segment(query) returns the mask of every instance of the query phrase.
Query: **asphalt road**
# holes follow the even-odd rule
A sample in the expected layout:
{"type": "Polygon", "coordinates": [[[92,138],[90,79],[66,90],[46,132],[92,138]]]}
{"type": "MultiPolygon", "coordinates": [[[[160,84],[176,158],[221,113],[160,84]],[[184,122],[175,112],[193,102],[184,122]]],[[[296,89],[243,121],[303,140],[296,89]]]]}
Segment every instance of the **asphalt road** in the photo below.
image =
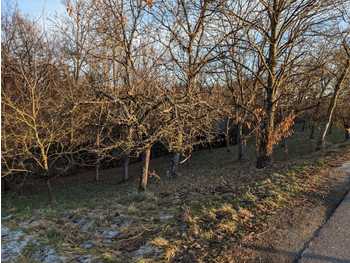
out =
{"type": "MultiPolygon", "coordinates": [[[[311,241],[303,253],[298,263],[323,263],[327,262],[334,263],[350,263],[350,192],[349,192],[330,218],[311,241]]],[[[350,162],[346,162],[340,169],[344,170],[350,174],[350,162]]]]}

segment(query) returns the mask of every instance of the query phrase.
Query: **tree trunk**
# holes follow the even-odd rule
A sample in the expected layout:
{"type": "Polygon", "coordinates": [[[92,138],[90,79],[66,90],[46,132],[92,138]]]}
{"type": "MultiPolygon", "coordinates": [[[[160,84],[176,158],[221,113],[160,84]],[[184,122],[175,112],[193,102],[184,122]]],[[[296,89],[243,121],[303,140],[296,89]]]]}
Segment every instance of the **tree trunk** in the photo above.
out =
{"type": "Polygon", "coordinates": [[[277,1],[273,1],[273,10],[272,14],[270,18],[270,32],[268,58],[268,66],[269,70],[267,84],[265,88],[266,92],[266,96],[264,102],[264,115],[261,120],[257,143],[257,161],[256,166],[258,169],[263,168],[270,165],[272,161],[273,143],[271,140],[273,140],[272,136],[274,129],[275,107],[275,96],[277,87],[276,78],[277,53],[277,39],[278,17],[277,13],[278,7],[277,1]]]}
{"type": "Polygon", "coordinates": [[[171,178],[175,177],[177,174],[177,170],[179,165],[180,159],[180,153],[176,152],[177,153],[174,153],[172,157],[170,162],[169,175],[171,178]]]}
{"type": "Polygon", "coordinates": [[[345,141],[350,140],[350,127],[346,127],[345,125],[344,129],[345,141]]]}
{"type": "Polygon", "coordinates": [[[97,184],[100,180],[100,163],[99,156],[95,167],[95,181],[97,184]]]}
{"type": "Polygon", "coordinates": [[[314,139],[315,129],[315,124],[313,121],[311,125],[311,130],[309,138],[310,140],[314,139]]]}
{"type": "Polygon", "coordinates": [[[48,192],[48,196],[50,204],[56,204],[56,200],[54,196],[51,183],[49,175],[47,179],[46,178],[46,183],[48,192]]]}
{"type": "Polygon", "coordinates": [[[146,191],[148,179],[148,175],[149,165],[151,153],[151,147],[148,147],[145,151],[143,160],[144,162],[141,176],[139,186],[139,191],[146,191]]]}
{"type": "Polygon", "coordinates": [[[129,178],[129,163],[130,159],[127,153],[123,158],[123,180],[124,182],[128,180],[129,178]]]}
{"type": "Polygon", "coordinates": [[[48,192],[49,203],[52,204],[56,204],[56,201],[53,192],[51,184],[51,169],[49,168],[49,164],[47,155],[44,152],[44,148],[40,148],[42,154],[42,158],[44,167],[44,173],[46,177],[46,184],[48,192]]]}
{"type": "Polygon", "coordinates": [[[244,136],[243,135],[243,127],[241,123],[238,123],[237,128],[237,134],[238,152],[238,160],[245,160],[246,158],[246,140],[244,136]]]}
{"type": "Polygon", "coordinates": [[[177,175],[177,171],[180,161],[180,155],[181,157],[180,150],[183,145],[183,136],[182,132],[179,132],[177,136],[177,151],[175,148],[175,153],[174,153],[170,162],[169,172],[169,176],[172,178],[176,176],[177,175]]]}
{"type": "Polygon", "coordinates": [[[230,137],[228,133],[226,134],[225,135],[225,145],[227,152],[230,152],[230,147],[229,149],[230,145],[230,137]]]}
{"type": "Polygon", "coordinates": [[[325,139],[330,126],[331,118],[332,118],[335,106],[335,104],[332,108],[331,112],[328,116],[328,120],[319,139],[317,143],[316,150],[324,149],[326,145],[326,139],[325,139]]]}
{"type": "Polygon", "coordinates": [[[112,49],[112,69],[113,83],[113,87],[116,88],[117,84],[117,77],[116,72],[117,74],[116,65],[116,47],[115,45],[112,49]]]}
{"type": "Polygon", "coordinates": [[[350,66],[350,57],[348,60],[347,58],[347,62],[346,66],[340,76],[335,86],[334,92],[329,105],[327,113],[328,119],[326,124],[318,141],[316,150],[317,149],[318,150],[325,147],[326,141],[325,139],[329,129],[332,122],[332,120],[336,106],[338,97],[344,80],[348,73],[350,66]]]}
{"type": "MultiPolygon", "coordinates": [[[[207,142],[207,147],[211,153],[212,150],[212,142],[210,138],[207,142]]],[[[215,138],[214,139],[215,141],[215,138]]]]}
{"type": "Polygon", "coordinates": [[[271,122],[269,121],[262,121],[261,125],[260,134],[257,139],[258,140],[257,159],[256,167],[259,169],[269,166],[272,162],[272,146],[270,141],[271,137],[272,129],[271,122]]]}
{"type": "Polygon", "coordinates": [[[7,186],[6,181],[6,179],[5,181],[2,177],[1,180],[1,193],[3,194],[6,190],[7,187],[5,186],[7,186]]]}
{"type": "Polygon", "coordinates": [[[303,120],[302,125],[301,131],[304,132],[305,130],[306,124],[306,120],[303,120]]]}
{"type": "Polygon", "coordinates": [[[256,168],[260,169],[268,166],[272,163],[273,143],[271,140],[273,140],[274,121],[275,115],[274,92],[272,88],[271,89],[267,88],[267,94],[265,102],[265,116],[263,116],[260,125],[259,133],[257,137],[257,157],[256,168]]]}
{"type": "Polygon", "coordinates": [[[288,156],[288,146],[286,138],[283,138],[281,142],[281,148],[285,149],[284,150],[285,155],[288,156]]]}
{"type": "Polygon", "coordinates": [[[309,138],[311,140],[315,138],[315,134],[316,126],[319,130],[318,125],[316,125],[317,120],[319,116],[319,114],[321,103],[322,98],[330,81],[329,79],[325,84],[322,85],[322,88],[320,93],[318,97],[318,101],[316,106],[311,116],[311,130],[309,138]]]}
{"type": "MultiPolygon", "coordinates": [[[[130,156],[130,151],[126,151],[123,157],[123,180],[126,181],[129,179],[129,167],[130,159],[129,154],[130,156]]],[[[127,139],[131,141],[132,141],[133,137],[134,130],[131,127],[127,129],[127,139]]]]}
{"type": "Polygon", "coordinates": [[[230,153],[229,145],[230,147],[230,119],[228,118],[226,119],[225,128],[225,145],[228,153],[229,151],[230,153]]]}
{"type": "MultiPolygon", "coordinates": [[[[101,162],[100,154],[98,153],[96,153],[96,159],[95,176],[95,182],[98,183],[100,179],[100,173],[99,175],[100,165],[100,160],[101,162]]],[[[99,128],[96,136],[96,146],[98,150],[100,146],[100,130],[99,128]]],[[[100,123],[100,118],[99,121],[100,123]]],[[[101,118],[101,115],[100,116],[101,118]]]]}

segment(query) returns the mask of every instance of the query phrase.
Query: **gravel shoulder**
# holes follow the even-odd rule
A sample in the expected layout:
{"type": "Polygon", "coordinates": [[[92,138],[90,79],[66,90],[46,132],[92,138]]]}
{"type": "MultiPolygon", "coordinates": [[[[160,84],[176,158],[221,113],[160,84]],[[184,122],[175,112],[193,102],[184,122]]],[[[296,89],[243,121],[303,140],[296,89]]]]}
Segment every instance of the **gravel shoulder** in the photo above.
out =
{"type": "MultiPolygon", "coordinates": [[[[243,246],[247,259],[245,262],[252,262],[291,263],[296,262],[307,263],[330,262],[350,262],[349,236],[350,230],[350,195],[348,194],[350,187],[350,171],[341,167],[333,168],[322,173],[327,173],[326,179],[323,183],[319,193],[314,193],[302,200],[293,207],[283,209],[269,221],[270,228],[256,236],[259,236],[252,242],[246,242],[243,246]]],[[[346,159],[342,161],[347,163],[346,159]]]]}
{"type": "MultiPolygon", "coordinates": [[[[321,228],[308,245],[302,254],[301,259],[297,262],[304,263],[320,263],[326,261],[343,263],[350,262],[350,193],[348,192],[344,199],[341,202],[329,219],[321,228]]],[[[340,169],[344,171],[350,176],[350,162],[343,165],[340,169]]]]}

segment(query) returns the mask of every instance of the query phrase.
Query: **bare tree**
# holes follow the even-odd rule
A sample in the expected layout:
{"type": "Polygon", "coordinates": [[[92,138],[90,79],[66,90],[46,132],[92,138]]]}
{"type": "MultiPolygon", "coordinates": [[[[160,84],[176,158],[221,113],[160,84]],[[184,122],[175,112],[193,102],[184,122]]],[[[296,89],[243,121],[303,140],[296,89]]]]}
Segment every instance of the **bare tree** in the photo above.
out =
{"type": "Polygon", "coordinates": [[[195,135],[200,130],[205,131],[202,128],[208,124],[200,121],[207,119],[202,117],[209,113],[202,112],[205,108],[209,111],[208,100],[200,100],[207,91],[209,87],[205,85],[207,76],[204,72],[208,65],[218,59],[219,54],[215,51],[219,43],[223,42],[226,35],[215,29],[217,25],[218,15],[223,1],[211,1],[205,0],[196,2],[179,0],[171,2],[167,1],[160,1],[155,2],[150,10],[150,13],[160,28],[157,40],[166,50],[164,61],[166,71],[170,71],[168,77],[173,80],[172,89],[173,106],[172,113],[175,119],[176,126],[168,141],[169,150],[174,152],[169,169],[169,176],[175,176],[180,160],[180,155],[193,147],[189,143],[195,141],[190,137],[195,135]],[[196,110],[199,116],[195,116],[196,110]],[[198,110],[201,106],[202,104],[202,110],[198,110]]]}
{"type": "Polygon", "coordinates": [[[2,57],[2,117],[3,121],[2,130],[3,147],[2,152],[2,159],[5,166],[5,174],[19,171],[24,172],[36,173],[43,176],[46,180],[50,201],[54,201],[50,179],[57,173],[57,164],[65,153],[70,151],[69,145],[70,123],[65,117],[66,111],[69,111],[69,107],[66,103],[66,90],[58,88],[65,85],[65,79],[60,70],[61,65],[56,62],[51,52],[52,48],[45,34],[39,30],[35,23],[29,21],[22,17],[18,12],[14,12],[7,24],[3,26],[2,57]]]}
{"type": "Polygon", "coordinates": [[[88,57],[89,53],[93,47],[94,36],[92,33],[92,29],[94,16],[93,1],[71,0],[66,0],[65,3],[66,9],[66,13],[52,21],[60,37],[61,47],[67,61],[67,64],[71,70],[75,84],[77,84],[83,71],[86,70],[86,66],[88,62],[88,57]]]}
{"type": "Polygon", "coordinates": [[[330,100],[326,116],[327,118],[326,122],[318,141],[317,145],[318,149],[325,147],[326,140],[326,136],[328,132],[331,125],[334,114],[336,107],[339,95],[346,82],[349,82],[350,62],[350,49],[347,43],[343,40],[343,54],[341,54],[344,58],[336,56],[335,59],[341,63],[337,66],[334,73],[335,77],[334,82],[334,88],[332,96],[330,100]],[[341,73],[337,74],[338,70],[341,73]]]}
{"type": "MultiPolygon", "coordinates": [[[[280,104],[280,99],[284,96],[286,84],[295,73],[295,65],[299,63],[303,58],[307,51],[300,46],[306,42],[308,37],[314,32],[319,31],[322,26],[326,28],[334,14],[331,3],[327,1],[289,1],[285,0],[263,1],[258,0],[253,2],[247,1],[233,1],[227,13],[236,23],[244,25],[242,41],[247,48],[255,52],[258,56],[263,69],[264,74],[261,78],[255,71],[255,74],[263,90],[262,96],[259,98],[262,104],[259,112],[261,119],[257,136],[257,167],[262,168],[270,164],[272,159],[273,145],[277,143],[275,129],[278,125],[275,119],[276,111],[280,104]]],[[[249,68],[251,64],[244,65],[249,68]]]]}
{"type": "Polygon", "coordinates": [[[328,67],[329,71],[334,78],[332,80],[333,87],[332,94],[328,107],[326,117],[327,119],[318,141],[317,146],[318,149],[325,147],[326,140],[326,136],[331,126],[337,103],[341,91],[345,86],[349,86],[350,64],[350,46],[349,42],[350,30],[350,17],[348,9],[350,5],[348,1],[346,1],[341,5],[334,5],[335,9],[339,9],[341,16],[342,26],[338,25],[337,31],[338,33],[334,35],[327,35],[326,38],[330,43],[335,42],[334,47],[336,51],[333,51],[331,58],[332,61],[328,67]]]}

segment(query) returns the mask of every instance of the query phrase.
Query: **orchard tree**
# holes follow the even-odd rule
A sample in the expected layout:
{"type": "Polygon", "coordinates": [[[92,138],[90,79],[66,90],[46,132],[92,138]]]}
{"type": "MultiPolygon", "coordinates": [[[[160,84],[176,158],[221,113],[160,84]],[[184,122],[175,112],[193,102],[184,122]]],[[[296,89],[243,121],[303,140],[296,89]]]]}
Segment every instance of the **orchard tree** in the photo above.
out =
{"type": "Polygon", "coordinates": [[[166,52],[163,60],[167,78],[172,80],[171,89],[172,102],[173,107],[171,111],[175,119],[174,128],[167,141],[168,149],[174,153],[169,170],[169,176],[175,176],[180,160],[180,155],[193,147],[187,143],[196,143],[193,137],[197,137],[206,129],[209,134],[208,124],[203,116],[209,116],[211,108],[208,104],[208,100],[203,98],[210,88],[205,85],[207,76],[205,72],[209,65],[218,59],[220,55],[216,50],[218,45],[222,42],[229,33],[224,34],[217,30],[217,23],[223,1],[212,1],[208,0],[194,1],[189,1],[178,0],[174,1],[155,1],[149,11],[153,18],[156,24],[160,26],[159,34],[155,41],[159,42],[166,52]]]}
{"type": "Polygon", "coordinates": [[[24,172],[38,174],[46,180],[50,201],[54,201],[51,185],[51,178],[58,174],[57,164],[67,152],[71,151],[69,143],[70,124],[65,115],[71,109],[65,98],[69,95],[63,87],[67,84],[64,74],[60,69],[61,65],[51,53],[52,47],[45,34],[36,24],[26,19],[15,11],[11,16],[6,18],[6,23],[3,24],[2,41],[2,148],[2,158],[5,175],[15,172],[24,172]]]}
{"type": "MultiPolygon", "coordinates": [[[[262,90],[258,99],[262,105],[257,110],[260,117],[260,122],[257,132],[257,168],[262,168],[268,166],[272,160],[273,147],[283,135],[277,134],[277,127],[282,125],[276,122],[276,113],[281,105],[280,101],[283,97],[286,91],[286,84],[295,73],[295,66],[302,61],[307,51],[303,46],[310,38],[314,38],[313,34],[317,34],[322,30],[326,30],[331,24],[331,18],[335,16],[335,12],[333,8],[333,1],[323,1],[303,0],[297,1],[279,0],[265,1],[257,0],[255,1],[232,1],[227,11],[227,16],[229,16],[234,23],[244,25],[241,39],[244,46],[256,53],[263,68],[263,75],[253,69],[250,70],[255,73],[255,76],[258,80],[262,90]]],[[[249,60],[245,65],[247,69],[251,67],[249,60]]]]}

